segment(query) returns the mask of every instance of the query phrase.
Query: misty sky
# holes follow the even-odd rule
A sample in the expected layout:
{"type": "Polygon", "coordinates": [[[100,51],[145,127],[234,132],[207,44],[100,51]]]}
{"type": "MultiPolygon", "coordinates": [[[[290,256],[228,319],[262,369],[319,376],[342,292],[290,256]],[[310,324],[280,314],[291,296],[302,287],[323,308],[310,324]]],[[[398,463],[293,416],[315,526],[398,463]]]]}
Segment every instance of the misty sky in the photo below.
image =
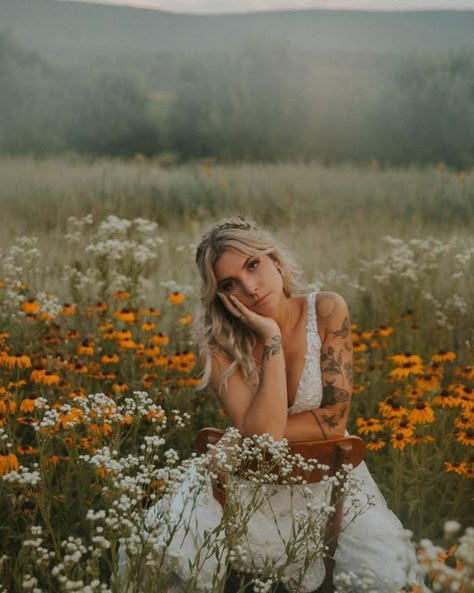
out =
{"type": "Polygon", "coordinates": [[[172,12],[185,12],[197,14],[246,12],[289,9],[316,8],[337,9],[374,10],[409,10],[432,9],[469,9],[474,10],[474,0],[81,0],[84,1],[105,4],[114,4],[159,9],[172,12]]]}

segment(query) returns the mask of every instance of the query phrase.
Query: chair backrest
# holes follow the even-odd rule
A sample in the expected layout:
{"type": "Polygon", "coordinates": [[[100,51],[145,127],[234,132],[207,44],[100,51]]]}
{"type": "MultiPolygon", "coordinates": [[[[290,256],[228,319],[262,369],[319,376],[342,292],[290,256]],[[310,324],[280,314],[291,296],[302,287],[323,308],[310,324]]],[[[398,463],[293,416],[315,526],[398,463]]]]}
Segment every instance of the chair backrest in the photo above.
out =
{"type": "MultiPolygon", "coordinates": [[[[317,469],[310,472],[306,472],[303,477],[308,483],[312,483],[320,481],[324,475],[332,476],[340,469],[343,464],[350,464],[354,467],[360,464],[364,457],[365,453],[365,442],[360,438],[356,436],[346,436],[338,438],[320,441],[307,441],[293,442],[289,444],[289,452],[292,454],[300,454],[305,460],[313,459],[317,459],[319,463],[326,465],[328,468],[327,472],[317,469]]],[[[220,429],[207,427],[199,431],[196,438],[196,448],[199,453],[206,453],[209,445],[216,445],[224,434],[224,431],[220,429]]]]}

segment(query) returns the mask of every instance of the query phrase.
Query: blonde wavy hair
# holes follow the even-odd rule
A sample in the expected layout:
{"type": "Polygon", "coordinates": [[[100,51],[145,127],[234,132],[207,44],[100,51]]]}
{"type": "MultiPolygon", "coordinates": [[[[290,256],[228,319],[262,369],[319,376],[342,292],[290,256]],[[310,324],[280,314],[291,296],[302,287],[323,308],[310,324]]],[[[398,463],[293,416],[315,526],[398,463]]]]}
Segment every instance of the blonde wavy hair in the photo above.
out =
{"type": "Polygon", "coordinates": [[[219,352],[224,354],[231,362],[230,366],[223,372],[219,380],[218,391],[222,392],[229,377],[239,368],[245,382],[256,387],[259,379],[253,353],[257,340],[256,334],[246,326],[238,321],[224,306],[217,294],[217,283],[214,271],[214,264],[227,250],[234,250],[246,256],[268,255],[275,261],[283,279],[283,290],[286,296],[291,296],[299,286],[297,279],[299,270],[293,260],[285,249],[278,245],[272,236],[254,222],[240,217],[233,217],[216,222],[203,236],[196,250],[196,264],[200,274],[200,311],[198,317],[198,354],[203,371],[200,388],[204,387],[209,383],[213,355],[219,352]]]}

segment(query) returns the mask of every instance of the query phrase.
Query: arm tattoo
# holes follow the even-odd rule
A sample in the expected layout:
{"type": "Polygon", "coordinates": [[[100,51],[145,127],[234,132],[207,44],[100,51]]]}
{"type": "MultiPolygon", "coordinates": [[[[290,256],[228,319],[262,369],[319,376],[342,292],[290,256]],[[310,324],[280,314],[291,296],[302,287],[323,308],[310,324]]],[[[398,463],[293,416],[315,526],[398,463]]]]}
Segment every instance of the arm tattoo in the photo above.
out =
{"type": "Polygon", "coordinates": [[[319,427],[323,435],[324,439],[327,439],[327,435],[319,418],[316,411],[314,410],[310,410],[310,411],[319,427]]]}
{"type": "Polygon", "coordinates": [[[345,402],[350,400],[350,395],[348,391],[339,387],[334,386],[331,382],[327,381],[323,387],[323,396],[321,406],[330,406],[345,402]]]}
{"type": "Polygon", "coordinates": [[[265,344],[263,351],[263,360],[269,360],[271,356],[274,356],[280,353],[281,349],[281,337],[278,335],[276,335],[271,338],[273,343],[269,345],[265,344]]]}
{"type": "Polygon", "coordinates": [[[337,427],[339,423],[339,421],[336,414],[332,415],[322,414],[322,418],[325,424],[331,429],[333,429],[337,427]]]}
{"type": "Polygon", "coordinates": [[[327,332],[333,335],[336,337],[340,337],[344,339],[348,337],[350,332],[350,325],[349,318],[346,316],[343,321],[342,326],[339,330],[331,331],[327,332]]]}
{"type": "Polygon", "coordinates": [[[332,375],[341,375],[342,354],[342,350],[340,350],[336,360],[335,350],[331,345],[327,350],[327,352],[322,352],[321,357],[321,364],[325,364],[324,369],[325,372],[332,375]]]}

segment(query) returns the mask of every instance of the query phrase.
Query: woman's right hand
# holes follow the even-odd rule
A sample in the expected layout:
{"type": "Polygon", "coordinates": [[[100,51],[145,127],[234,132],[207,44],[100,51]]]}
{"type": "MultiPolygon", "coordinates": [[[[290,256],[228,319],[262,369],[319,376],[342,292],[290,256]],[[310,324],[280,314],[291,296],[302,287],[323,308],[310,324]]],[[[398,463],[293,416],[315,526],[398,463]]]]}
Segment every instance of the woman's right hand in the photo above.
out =
{"type": "Polygon", "coordinates": [[[264,342],[269,342],[276,336],[281,337],[281,331],[278,325],[274,319],[260,315],[256,313],[244,305],[238,298],[233,295],[227,295],[221,292],[217,293],[227,310],[239,320],[260,336],[264,342]]]}

